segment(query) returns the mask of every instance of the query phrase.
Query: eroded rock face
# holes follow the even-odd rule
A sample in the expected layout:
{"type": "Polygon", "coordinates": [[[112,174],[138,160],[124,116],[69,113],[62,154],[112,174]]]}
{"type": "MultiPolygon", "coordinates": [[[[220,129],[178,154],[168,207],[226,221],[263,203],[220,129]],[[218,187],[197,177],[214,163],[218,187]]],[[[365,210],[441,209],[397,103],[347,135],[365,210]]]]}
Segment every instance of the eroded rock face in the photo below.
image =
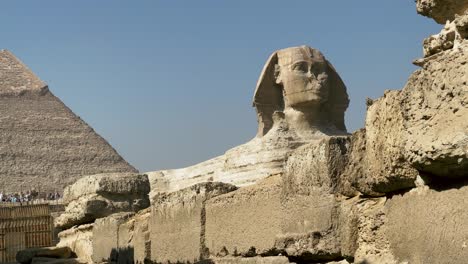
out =
{"type": "Polygon", "coordinates": [[[434,19],[437,23],[442,24],[446,23],[447,20],[452,21],[455,17],[456,14],[460,15],[464,13],[468,8],[468,0],[417,0],[416,3],[417,8],[417,12],[420,14],[434,19]]]}
{"type": "Polygon", "coordinates": [[[207,246],[212,257],[239,256],[275,256],[279,254],[287,255],[291,260],[298,259],[305,261],[328,261],[341,258],[348,253],[353,243],[352,233],[348,230],[350,223],[347,210],[342,210],[334,195],[319,189],[309,191],[307,195],[284,192],[281,175],[276,175],[267,178],[254,185],[242,188],[236,191],[213,198],[208,200],[206,208],[206,236],[207,246]]]}
{"type": "Polygon", "coordinates": [[[468,213],[466,209],[468,205],[468,180],[444,190],[430,190],[427,186],[416,189],[402,195],[397,195],[388,200],[385,206],[387,239],[391,250],[399,262],[416,263],[464,263],[468,258],[468,213]]]}
{"type": "Polygon", "coordinates": [[[58,247],[68,247],[78,258],[86,263],[92,263],[93,247],[92,243],[93,239],[93,228],[94,224],[86,224],[84,225],[76,226],[61,232],[58,234],[59,240],[58,247]]]}
{"type": "Polygon", "coordinates": [[[133,173],[114,173],[112,174],[102,174],[87,176],[82,178],[72,185],[67,187],[64,192],[64,200],[68,203],[64,213],[55,220],[55,226],[59,228],[65,229],[74,225],[92,223],[95,219],[102,218],[117,212],[136,212],[149,206],[149,201],[148,197],[149,189],[149,184],[147,176],[133,173]]]}
{"type": "Polygon", "coordinates": [[[94,263],[97,263],[117,261],[119,257],[119,254],[124,254],[125,250],[130,250],[124,246],[119,244],[119,232],[121,225],[133,217],[134,213],[125,212],[121,212],[102,218],[96,220],[94,224],[93,231],[93,238],[92,242],[93,250],[92,259],[94,263]]]}
{"type": "Polygon", "coordinates": [[[202,183],[171,193],[161,193],[155,199],[151,211],[150,229],[151,249],[151,260],[157,263],[194,263],[209,258],[207,243],[210,241],[205,239],[205,232],[206,212],[205,205],[208,199],[226,193],[236,190],[235,186],[229,184],[216,182],[210,182],[206,183],[202,183]]]}
{"type": "Polygon", "coordinates": [[[451,178],[468,176],[468,118],[468,66],[468,42],[464,42],[457,50],[449,50],[444,52],[439,56],[425,63],[423,69],[416,71],[410,78],[405,87],[399,94],[399,99],[403,107],[404,127],[406,132],[401,136],[406,139],[403,146],[404,152],[404,158],[420,171],[432,175],[451,178]]]}

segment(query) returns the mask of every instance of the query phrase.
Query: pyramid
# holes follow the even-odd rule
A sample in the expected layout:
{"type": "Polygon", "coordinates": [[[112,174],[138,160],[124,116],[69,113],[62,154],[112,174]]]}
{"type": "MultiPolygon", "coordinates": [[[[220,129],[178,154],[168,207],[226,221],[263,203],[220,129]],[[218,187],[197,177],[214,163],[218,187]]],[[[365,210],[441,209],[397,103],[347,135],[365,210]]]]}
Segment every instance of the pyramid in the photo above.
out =
{"type": "Polygon", "coordinates": [[[42,81],[18,59],[13,54],[6,50],[0,50],[0,191],[8,193],[24,191],[34,189],[41,192],[61,191],[63,187],[72,183],[84,175],[112,172],[136,172],[137,170],[124,160],[109,143],[98,134],[49,91],[48,86],[42,81]]]}

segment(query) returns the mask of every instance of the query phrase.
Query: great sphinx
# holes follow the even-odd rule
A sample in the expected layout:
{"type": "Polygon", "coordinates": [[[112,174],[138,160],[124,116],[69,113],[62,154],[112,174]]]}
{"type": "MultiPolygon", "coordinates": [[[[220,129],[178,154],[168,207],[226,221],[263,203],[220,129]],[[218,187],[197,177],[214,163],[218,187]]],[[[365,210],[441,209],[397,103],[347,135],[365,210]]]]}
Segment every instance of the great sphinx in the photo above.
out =
{"type": "Polygon", "coordinates": [[[151,181],[153,194],[161,192],[172,192],[200,182],[213,181],[229,183],[239,186],[251,185],[268,176],[281,173],[286,159],[290,152],[302,145],[315,142],[330,136],[347,135],[344,119],[344,113],[348,106],[349,101],[345,85],[332,65],[320,51],[307,46],[300,46],[283,49],[275,52],[268,59],[260,75],[253,98],[253,105],[256,110],[258,122],[258,131],[255,137],[248,142],[229,150],[223,155],[187,168],[157,171],[148,173],[151,181]]]}

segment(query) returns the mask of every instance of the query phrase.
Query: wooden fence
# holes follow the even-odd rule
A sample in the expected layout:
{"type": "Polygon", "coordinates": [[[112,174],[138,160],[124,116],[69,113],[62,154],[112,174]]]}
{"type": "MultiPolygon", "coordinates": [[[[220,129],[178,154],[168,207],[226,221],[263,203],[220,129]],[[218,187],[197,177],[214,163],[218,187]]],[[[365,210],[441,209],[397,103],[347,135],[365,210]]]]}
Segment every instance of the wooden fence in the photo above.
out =
{"type": "Polygon", "coordinates": [[[0,263],[15,263],[16,253],[21,250],[26,248],[51,246],[54,244],[53,237],[53,219],[51,215],[50,209],[48,204],[38,204],[34,205],[12,206],[4,207],[0,207],[0,263]]]}

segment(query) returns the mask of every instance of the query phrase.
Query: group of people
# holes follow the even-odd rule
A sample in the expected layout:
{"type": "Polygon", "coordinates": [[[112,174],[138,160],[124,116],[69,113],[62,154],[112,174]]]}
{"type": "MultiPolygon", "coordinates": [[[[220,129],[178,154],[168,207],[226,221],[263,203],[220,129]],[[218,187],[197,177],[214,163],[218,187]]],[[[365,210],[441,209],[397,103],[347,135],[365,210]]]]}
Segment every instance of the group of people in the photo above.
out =
{"type": "Polygon", "coordinates": [[[29,191],[16,193],[8,194],[1,192],[0,193],[0,203],[10,202],[11,203],[26,203],[33,202],[39,200],[57,200],[61,198],[61,195],[56,191],[53,193],[40,193],[35,190],[30,190],[32,191],[27,190],[29,191]]]}

